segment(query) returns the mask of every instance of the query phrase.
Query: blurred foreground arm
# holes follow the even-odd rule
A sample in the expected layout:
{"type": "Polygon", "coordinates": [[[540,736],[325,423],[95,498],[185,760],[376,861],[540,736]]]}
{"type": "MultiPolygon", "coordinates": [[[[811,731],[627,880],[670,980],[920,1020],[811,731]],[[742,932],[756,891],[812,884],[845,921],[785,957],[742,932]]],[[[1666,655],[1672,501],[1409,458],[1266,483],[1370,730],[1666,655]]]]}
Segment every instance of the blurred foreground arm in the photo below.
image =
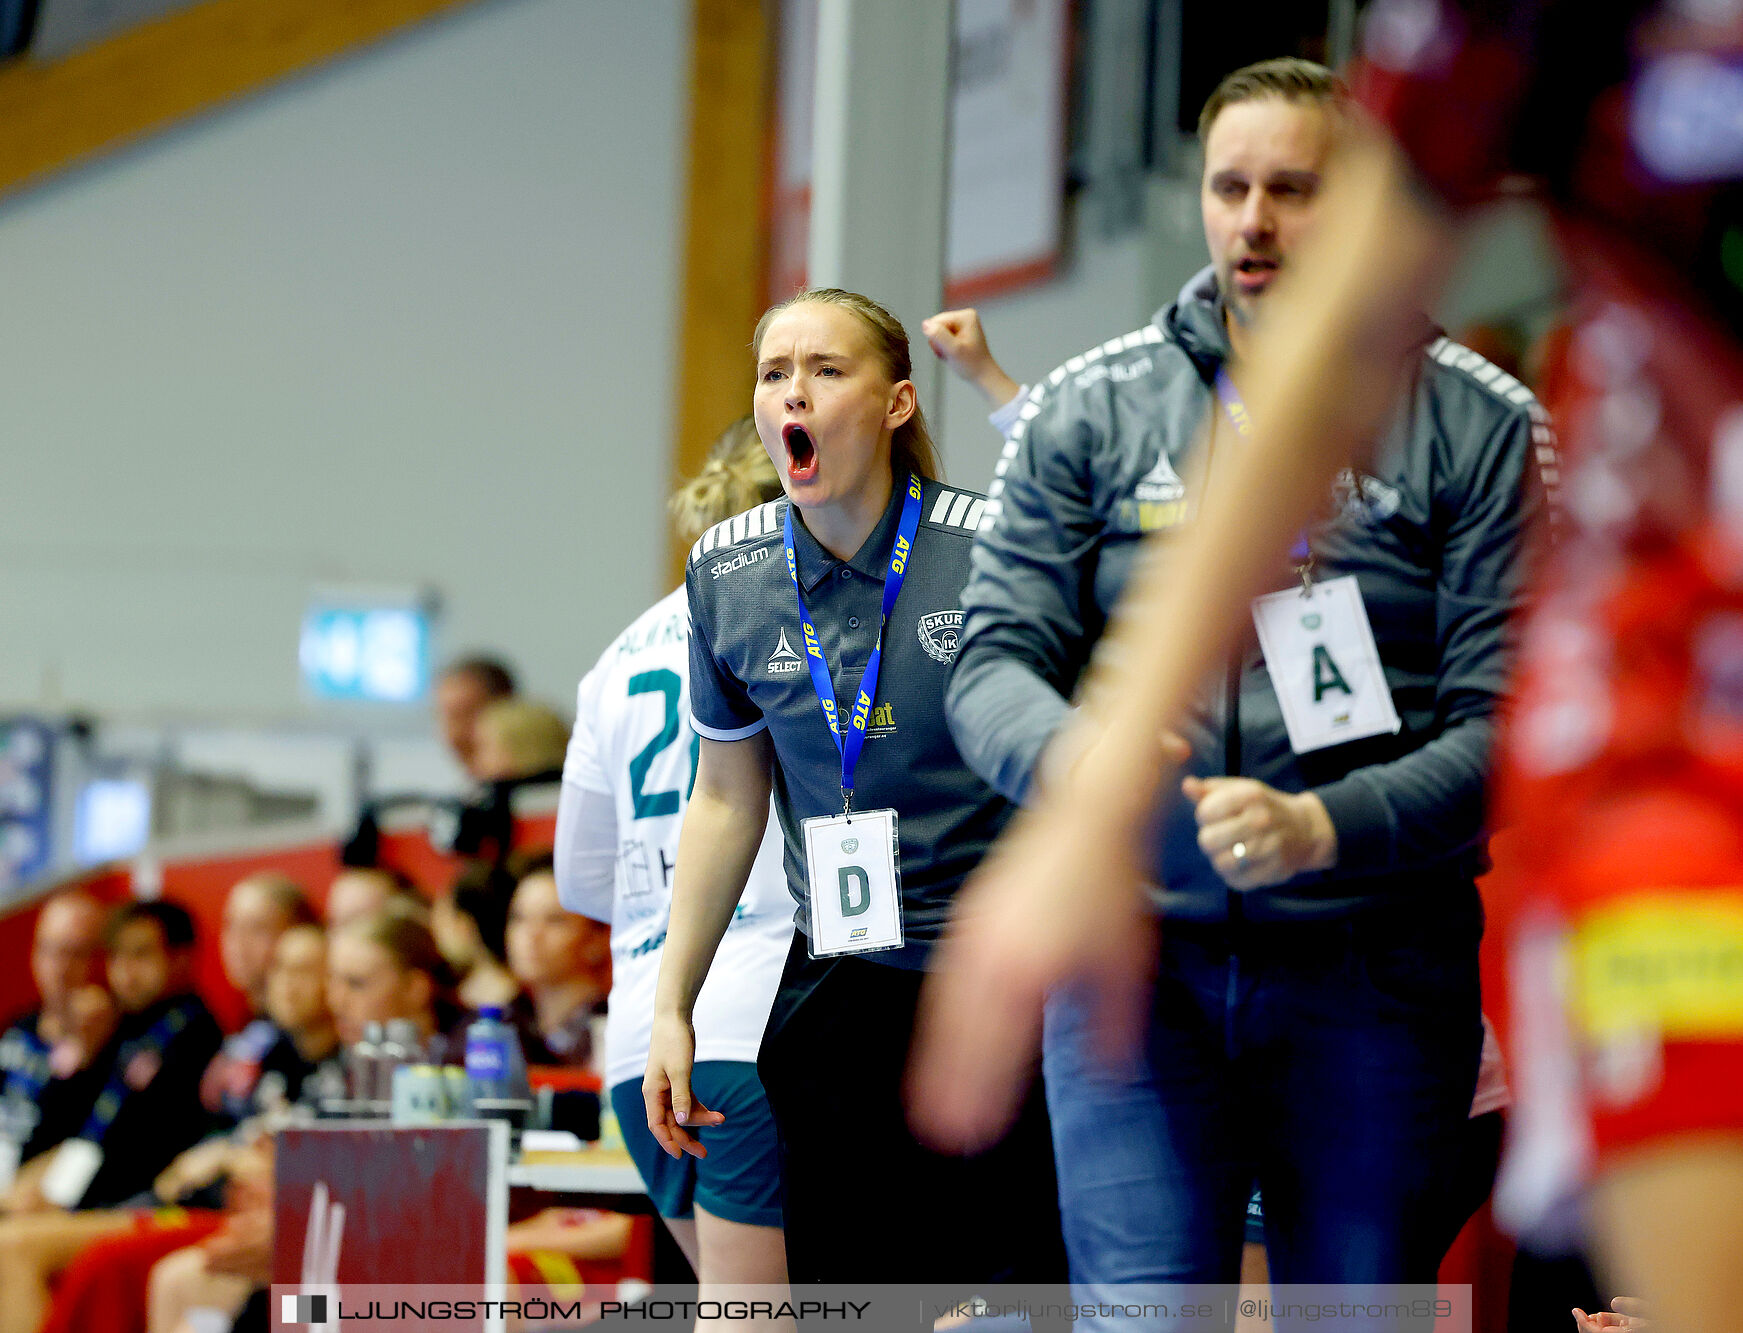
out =
{"type": "Polygon", "coordinates": [[[1362,454],[1379,431],[1402,380],[1413,324],[1454,249],[1451,229],[1411,198],[1389,144],[1366,133],[1346,147],[1328,178],[1316,234],[1275,296],[1241,379],[1254,437],[1206,496],[1193,529],[1164,562],[1152,554],[1139,566],[1082,690],[1083,707],[1054,741],[1075,757],[1067,779],[1049,784],[966,886],[926,991],[911,1090],[915,1125],[941,1147],[968,1148],[997,1139],[1015,1108],[1032,1061],[1042,1006],[1050,990],[1073,981],[1091,986],[1111,1047],[1136,1043],[1147,1011],[1151,954],[1140,845],[1160,793],[1177,768],[1161,742],[1248,615],[1249,600],[1271,583],[1293,537],[1316,514],[1338,469],[1362,454]]]}

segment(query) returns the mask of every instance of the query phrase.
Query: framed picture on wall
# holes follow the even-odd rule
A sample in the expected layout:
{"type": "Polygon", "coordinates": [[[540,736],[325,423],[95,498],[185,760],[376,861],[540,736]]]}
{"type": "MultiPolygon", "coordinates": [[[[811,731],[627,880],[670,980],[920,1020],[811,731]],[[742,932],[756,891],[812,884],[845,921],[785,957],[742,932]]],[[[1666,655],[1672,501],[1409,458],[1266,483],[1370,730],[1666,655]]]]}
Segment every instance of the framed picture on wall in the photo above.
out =
{"type": "MultiPolygon", "coordinates": [[[[971,303],[1051,277],[1059,261],[1064,187],[1069,47],[1068,0],[956,0],[952,60],[952,151],[946,269],[946,302],[955,305],[971,303]]],[[[819,0],[782,0],[770,225],[769,300],[781,300],[805,285],[810,201],[812,124],[819,0]]]]}

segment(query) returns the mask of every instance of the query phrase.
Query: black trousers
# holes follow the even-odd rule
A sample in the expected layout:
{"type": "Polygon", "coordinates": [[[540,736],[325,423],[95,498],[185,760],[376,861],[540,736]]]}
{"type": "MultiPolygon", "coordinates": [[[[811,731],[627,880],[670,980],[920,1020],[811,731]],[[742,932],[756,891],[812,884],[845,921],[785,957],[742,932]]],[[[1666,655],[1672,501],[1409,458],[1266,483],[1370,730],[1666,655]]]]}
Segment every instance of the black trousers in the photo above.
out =
{"type": "Polygon", "coordinates": [[[798,1283],[927,1283],[970,1291],[992,1283],[1064,1283],[1067,1279],[1050,1132],[1039,1076],[1010,1135],[990,1151],[966,1158],[935,1153],[917,1143],[906,1125],[901,1089],[923,974],[854,956],[811,960],[803,934],[796,935],[764,1036],[758,1068],[775,1117],[782,1155],[785,1231],[790,1280],[798,1283]]]}

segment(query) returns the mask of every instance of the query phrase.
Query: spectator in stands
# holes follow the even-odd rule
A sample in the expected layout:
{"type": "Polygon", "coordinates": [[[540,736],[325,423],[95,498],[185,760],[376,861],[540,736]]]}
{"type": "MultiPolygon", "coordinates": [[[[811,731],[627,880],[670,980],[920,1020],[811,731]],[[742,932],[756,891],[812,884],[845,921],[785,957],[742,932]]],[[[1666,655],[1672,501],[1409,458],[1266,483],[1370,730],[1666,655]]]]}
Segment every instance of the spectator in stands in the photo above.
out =
{"type": "Polygon", "coordinates": [[[510,899],[514,891],[514,881],[504,871],[486,862],[474,861],[462,865],[448,894],[438,898],[432,906],[430,928],[444,957],[458,977],[457,994],[460,1004],[473,1011],[484,1005],[510,1005],[521,989],[507,965],[505,935],[510,899]]]}
{"type": "MultiPolygon", "coordinates": [[[[197,1244],[222,1225],[232,1182],[258,1168],[258,1129],[271,1129],[288,1104],[331,1075],[342,1091],[344,1078],[337,1068],[338,1040],[325,999],[326,936],[318,926],[304,924],[285,931],[276,942],[265,988],[266,1013],[279,1037],[253,1087],[250,1119],[234,1132],[215,1137],[181,1154],[153,1183],[154,1203],[178,1205],[172,1212],[157,1214],[123,1210],[81,1215],[79,1235],[97,1235],[67,1264],[56,1285],[53,1305],[40,1333],[80,1333],[84,1330],[132,1330],[145,1328],[147,1279],[152,1277],[151,1296],[175,1317],[160,1319],[154,1303],[153,1326],[176,1327],[182,1312],[194,1308],[228,1312],[240,1307],[249,1286],[206,1271],[206,1251],[197,1244]]],[[[50,1250],[39,1235],[36,1251],[40,1258],[50,1250]]]]}
{"type": "Polygon", "coordinates": [[[559,900],[550,851],[530,853],[516,862],[517,882],[508,917],[507,946],[510,969],[525,991],[511,1011],[521,1030],[529,1064],[594,1065],[591,1032],[593,1020],[602,1015],[609,990],[609,934],[607,928],[592,919],[567,912],[559,900]]]}
{"type": "Polygon", "coordinates": [[[316,919],[302,887],[286,876],[273,872],[262,872],[243,879],[231,888],[224,906],[220,938],[220,954],[226,978],[246,996],[251,1014],[261,1014],[264,1009],[266,984],[275,946],[280,936],[293,925],[310,923],[316,919]]]}
{"type": "Polygon", "coordinates": [[[349,1045],[361,1039],[366,1023],[410,1018],[417,1026],[420,1039],[428,1044],[438,1060],[463,1052],[463,1043],[448,1039],[461,1022],[462,1013],[451,997],[451,974],[425,924],[390,910],[333,932],[329,942],[327,997],[341,1043],[349,1045]]]}
{"type": "Polygon", "coordinates": [[[423,921],[427,914],[428,906],[407,879],[392,870],[382,867],[347,868],[334,877],[329,888],[326,902],[325,921],[329,931],[337,932],[390,909],[423,921]]]}
{"type": "Polygon", "coordinates": [[[316,918],[301,887],[283,875],[267,872],[245,878],[233,887],[225,903],[220,939],[220,954],[226,978],[246,997],[251,1021],[227,1040],[202,1077],[201,1096],[206,1109],[233,1124],[249,1114],[257,1082],[267,1070],[269,1057],[283,1059],[275,1050],[282,1042],[281,1031],[264,1014],[268,982],[276,943],[290,926],[313,922],[316,918]]]}
{"type": "Polygon", "coordinates": [[[554,781],[560,778],[567,747],[569,726],[556,711],[541,703],[520,699],[503,699],[485,706],[477,720],[474,772],[482,781],[499,782],[548,776],[554,781]]]}
{"type": "Polygon", "coordinates": [[[7,1202],[19,1216],[0,1223],[0,1333],[36,1333],[46,1303],[49,1279],[86,1241],[116,1228],[112,1213],[80,1217],[55,1216],[57,1209],[106,1210],[144,1191],[179,1152],[195,1143],[209,1122],[197,1098],[200,1075],[221,1044],[217,1024],[190,988],[195,932],[192,916],[173,902],[128,902],[113,913],[105,933],[110,988],[121,1016],[116,1032],[95,1063],[104,1073],[104,1084],[77,1136],[35,1159],[21,1173],[7,1202]]]}
{"type": "Polygon", "coordinates": [[[0,1037],[0,1134],[12,1139],[22,1161],[53,1147],[79,1129],[100,1086],[100,1077],[91,1070],[91,1059],[107,1038],[106,1024],[113,1016],[104,994],[91,984],[100,976],[100,953],[104,907],[86,893],[72,889],[49,898],[39,912],[31,953],[31,970],[39,1001],[37,1008],[19,1018],[0,1037]]]}
{"type": "Polygon", "coordinates": [[[267,987],[267,1014],[301,1061],[300,1078],[286,1081],[285,1100],[307,1100],[308,1081],[337,1058],[340,1041],[327,998],[328,949],[326,932],[315,924],[294,926],[278,940],[267,987]]]}
{"type": "MultiPolygon", "coordinates": [[[[365,1023],[409,1019],[436,1057],[462,1048],[443,1036],[457,1026],[461,1014],[448,996],[449,973],[426,925],[391,909],[333,932],[329,945],[326,992],[338,1038],[348,1044],[360,1039],[365,1023]]],[[[255,1148],[243,1161],[232,1163],[232,1205],[217,1230],[200,1243],[202,1259],[177,1260],[151,1282],[154,1311],[174,1315],[176,1300],[212,1301],[224,1296],[236,1298],[238,1306],[269,1279],[272,1242],[271,1173],[265,1150],[255,1148]],[[236,1280],[201,1286],[203,1278],[216,1275],[236,1280]]]]}
{"type": "Polygon", "coordinates": [[[438,680],[435,691],[436,714],[443,738],[461,767],[473,778],[483,777],[476,769],[476,743],[475,728],[480,712],[490,703],[515,696],[516,684],[513,674],[501,661],[489,656],[475,655],[457,659],[446,667],[438,680]]]}
{"type": "Polygon", "coordinates": [[[176,1154],[198,1140],[208,1123],[198,1100],[199,1078],[221,1044],[221,1034],[205,1005],[191,989],[196,935],[193,919],[184,907],[165,901],[125,903],[112,915],[105,934],[109,986],[121,1016],[112,1042],[107,1083],[79,1137],[98,1148],[97,1166],[77,1198],[79,1208],[108,1207],[143,1191],[176,1154]]]}

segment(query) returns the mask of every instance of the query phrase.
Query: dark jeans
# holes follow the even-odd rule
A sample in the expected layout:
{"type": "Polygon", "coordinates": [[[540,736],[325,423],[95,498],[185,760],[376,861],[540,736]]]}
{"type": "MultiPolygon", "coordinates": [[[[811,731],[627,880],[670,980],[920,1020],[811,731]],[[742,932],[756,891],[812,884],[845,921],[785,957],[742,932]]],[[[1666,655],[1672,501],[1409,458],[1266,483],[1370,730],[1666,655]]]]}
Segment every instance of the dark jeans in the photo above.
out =
{"type": "Polygon", "coordinates": [[[998,1147],[968,1159],[932,1153],[915,1142],[906,1124],[901,1088],[922,974],[857,957],[810,960],[803,935],[796,936],[763,1040],[757,1068],[773,1110],[782,1153],[785,1234],[790,1278],[795,1283],[928,1283],[968,1292],[992,1282],[1065,1282],[1066,1269],[1045,1103],[1036,1090],[1011,1133],[998,1147]]]}
{"type": "Polygon", "coordinates": [[[1080,1300],[1109,1297],[1123,1284],[1237,1281],[1245,1207],[1255,1182],[1262,1188],[1273,1283],[1431,1283],[1450,1239],[1445,1217],[1467,1171],[1461,1149],[1482,1046],[1477,955],[1482,915],[1473,890],[1468,903],[1407,915],[1393,910],[1327,923],[1206,925],[1166,922],[1146,1055],[1136,1067],[1110,1068],[1099,1057],[1086,1011],[1070,993],[1053,997],[1044,1029],[1045,1070],[1073,1283],[1080,1300]]]}

